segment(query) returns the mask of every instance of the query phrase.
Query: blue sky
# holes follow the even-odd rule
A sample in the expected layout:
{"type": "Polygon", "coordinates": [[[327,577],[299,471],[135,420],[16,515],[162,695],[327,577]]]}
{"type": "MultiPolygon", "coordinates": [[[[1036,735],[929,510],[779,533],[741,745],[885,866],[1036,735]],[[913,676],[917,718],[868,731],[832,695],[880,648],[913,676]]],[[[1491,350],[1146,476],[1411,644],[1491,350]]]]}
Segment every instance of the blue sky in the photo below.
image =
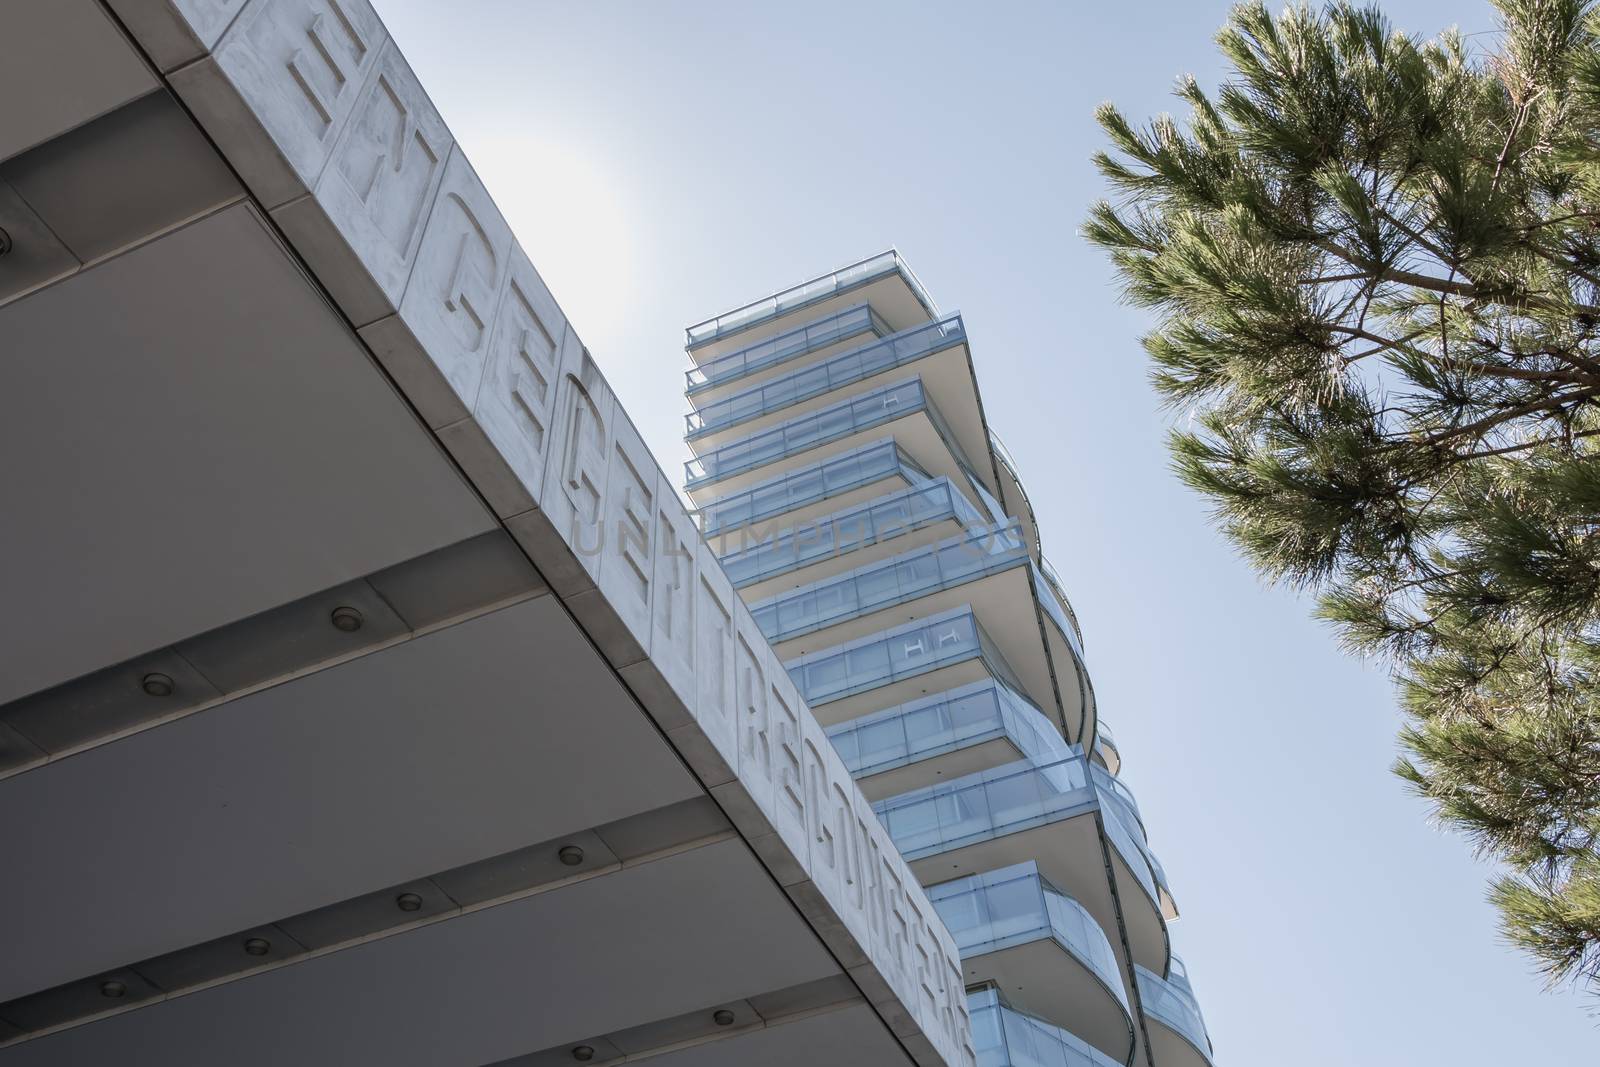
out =
{"type": "MultiPolygon", "coordinates": [[[[1183,913],[1172,939],[1189,963],[1223,1067],[1318,1067],[1593,1062],[1600,1033],[1584,996],[1542,993],[1527,961],[1499,944],[1484,893],[1489,869],[1425,822],[1425,809],[1389,774],[1398,717],[1382,670],[1343,656],[1302,599],[1262,585],[1207,522],[1204,505],[1169,474],[1161,436],[1168,422],[1145,379],[1142,314],[1120,305],[1105,261],[1076,235],[1087,205],[1102,189],[1088,158],[1101,143],[1091,109],[1108,98],[1138,118],[1177,106],[1168,93],[1180,73],[1214,84],[1222,72],[1211,38],[1227,11],[1222,2],[1118,3],[530,3],[510,0],[377,0],[377,7],[541,271],[664,465],[682,461],[682,330],[687,324],[887,247],[899,247],[944,309],[964,312],[989,418],[1016,457],[1041,522],[1046,550],[1064,577],[1083,625],[1097,693],[1183,913]]],[[[1385,8],[1408,31],[1493,29],[1487,3],[1396,0],[1385,8]]]]}

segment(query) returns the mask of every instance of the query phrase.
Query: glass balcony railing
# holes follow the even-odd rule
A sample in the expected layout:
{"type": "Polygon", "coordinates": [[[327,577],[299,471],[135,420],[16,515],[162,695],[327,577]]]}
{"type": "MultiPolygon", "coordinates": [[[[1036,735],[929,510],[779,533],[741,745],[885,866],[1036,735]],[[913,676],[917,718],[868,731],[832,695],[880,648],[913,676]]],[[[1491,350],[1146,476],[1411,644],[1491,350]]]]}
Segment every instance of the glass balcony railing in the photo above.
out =
{"type": "MultiPolygon", "coordinates": [[[[1042,550],[1036,543],[1035,548],[1038,553],[1040,561],[1037,572],[1043,582],[1054,594],[1055,605],[1046,604],[1054,609],[1050,612],[1080,660],[1084,659],[1082,634],[1075,612],[1065,591],[1065,584],[1060,578],[1058,573],[1043,554],[1042,550]]],[[[1031,519],[1032,509],[1012,455],[992,428],[989,433],[990,444],[996,456],[1005,468],[1023,496],[1023,505],[1028,508],[1031,519]]],[[[1052,598],[1044,597],[1047,602],[1052,598]]]]}
{"type": "MultiPolygon", "coordinates": [[[[777,642],[1015,566],[1031,567],[1040,604],[1079,659],[1084,657],[1075,626],[1051,584],[1028,558],[1016,526],[1000,529],[981,525],[981,517],[945,478],[881,502],[882,512],[852,511],[849,525],[829,524],[829,520],[766,538],[752,530],[753,547],[740,547],[722,559],[735,584],[745,584],[878,540],[877,518],[902,531],[944,517],[933,513],[943,505],[970,530],[917,551],[874,563],[753,605],[750,610],[770,641],[777,642]]],[[[767,486],[718,501],[700,512],[707,535],[753,520],[760,509],[779,515],[807,491],[786,478],[767,486]]],[[[866,469],[893,471],[888,452],[871,457],[882,465],[866,469]]],[[[826,499],[822,484],[810,489],[811,499],[826,499]]],[[[795,473],[799,481],[818,481],[811,470],[795,473]]]]}
{"type": "Polygon", "coordinates": [[[1032,860],[928,887],[927,894],[953,937],[963,959],[1050,937],[1093,974],[1111,995],[1129,1012],[1128,998],[1113,949],[1101,927],[1081,904],[1055,887],[1039,873],[1036,862],[1032,860]]]}
{"type": "Polygon", "coordinates": [[[780,532],[761,542],[720,556],[722,565],[735,586],[740,587],[831,558],[941,522],[952,521],[973,532],[989,528],[985,516],[944,476],[927,483],[890,493],[868,502],[780,532]]]}
{"type": "Polygon", "coordinates": [[[920,379],[912,378],[873,390],[796,418],[720,447],[685,463],[686,487],[692,488],[756,468],[828,442],[841,439],[921,410],[932,410],[920,379]]]}
{"type": "Polygon", "coordinates": [[[1113,779],[1074,748],[1070,756],[1049,762],[1026,759],[892,797],[873,805],[903,856],[909,861],[1069,818],[1100,806],[1107,835],[1153,903],[1159,900],[1148,851],[1137,818],[1127,810],[1126,787],[1116,793],[1106,787],[1113,779]]]}
{"type": "Polygon", "coordinates": [[[987,679],[884,709],[830,728],[827,733],[853,777],[865,777],[998,738],[1008,738],[1022,755],[1043,761],[1071,752],[1068,745],[1040,709],[1001,681],[987,679]]]}
{"type": "Polygon", "coordinates": [[[1030,557],[1029,563],[1034,579],[1034,587],[1038,598],[1046,613],[1080,662],[1084,662],[1084,654],[1076,626],[1055,585],[1048,581],[1037,565],[1033,564],[1030,557]]]}
{"type": "MultiPolygon", "coordinates": [[[[881,480],[898,477],[911,486],[930,481],[931,476],[896,445],[892,438],[885,438],[807,466],[718,499],[699,509],[696,514],[703,533],[708,536],[742,525],[750,526],[771,518],[881,480]]],[[[752,540],[760,540],[756,531],[752,531],[752,540]]]]}
{"type": "Polygon", "coordinates": [[[1175,954],[1169,957],[1169,973],[1166,981],[1188,997],[1191,1002],[1195,1003],[1195,1009],[1198,1014],[1198,1004],[1187,969],[1185,961],[1175,954]]]}
{"type": "Polygon", "coordinates": [[[969,993],[967,1000],[978,1067],[1123,1067],[1118,1062],[1068,1031],[1013,1009],[993,986],[986,986],[969,993]]]}
{"type": "Polygon", "coordinates": [[[1125,838],[1125,844],[1119,844],[1129,864],[1154,899],[1159,900],[1158,890],[1166,887],[1165,875],[1149,846],[1148,839],[1136,798],[1125,782],[1091,761],[1088,766],[1091,779],[1099,792],[1108,832],[1114,839],[1125,838]],[[1143,866],[1136,862],[1134,856],[1143,858],[1143,866]]]}
{"type": "Polygon", "coordinates": [[[687,347],[691,349],[761,322],[831,297],[896,273],[900,275],[931,317],[937,317],[936,307],[921,284],[896,251],[890,250],[842,268],[827,275],[782,291],[689,327],[686,332],[687,347]]]}
{"type": "Polygon", "coordinates": [[[990,446],[999,462],[1006,470],[1010,478],[1016,485],[1023,498],[1021,503],[1032,512],[1027,493],[1014,458],[998,435],[990,428],[989,433],[990,446]]]}
{"type": "Polygon", "coordinates": [[[1098,787],[1111,795],[1119,806],[1119,813],[1126,815],[1131,829],[1136,829],[1141,840],[1145,839],[1144,825],[1137,801],[1127,784],[1096,764],[1091,764],[1091,772],[1098,787]]]}
{"type": "Polygon", "coordinates": [[[990,443],[997,456],[1006,467],[1011,474],[1013,479],[1021,485],[1021,480],[1017,473],[1017,466],[1014,458],[998,434],[990,429],[989,436],[990,443]]]}
{"type": "Polygon", "coordinates": [[[686,440],[755,419],[910,363],[965,341],[966,336],[961,318],[958,314],[909,329],[795,370],[754,387],[696,409],[686,416],[686,440]]]}
{"type": "Polygon", "coordinates": [[[860,616],[1028,563],[1028,555],[1015,528],[958,534],[937,543],[884,559],[750,605],[751,613],[769,641],[775,644],[860,616]]]}
{"type": "Polygon", "coordinates": [[[829,649],[818,651],[784,664],[806,702],[813,707],[969,660],[980,660],[990,674],[1019,689],[1014,672],[978,622],[970,607],[964,606],[829,649]]]}
{"type": "Polygon", "coordinates": [[[1047,557],[1041,553],[1039,570],[1057,597],[1068,625],[1067,633],[1081,659],[1082,657],[1083,640],[1079,623],[1070,601],[1065,592],[1065,584],[1047,557]]]}
{"type": "Polygon", "coordinates": [[[686,395],[692,395],[709,387],[728,382],[861,335],[885,336],[893,331],[867,304],[859,304],[825,316],[797,328],[760,341],[686,371],[686,395]]]}
{"type": "Polygon", "coordinates": [[[1166,871],[1155,857],[1155,853],[1145,852],[1150,862],[1150,873],[1155,876],[1155,887],[1161,891],[1162,913],[1167,918],[1178,918],[1178,902],[1173,901],[1173,891],[1166,881],[1166,871]],[[1167,907],[1171,907],[1170,913],[1167,907]]]}
{"type": "Polygon", "coordinates": [[[1112,732],[1103,722],[1097,721],[1095,742],[1098,748],[1103,750],[1102,757],[1109,763],[1114,763],[1119,766],[1121,762],[1120,750],[1112,732]]]}
{"type": "Polygon", "coordinates": [[[1002,504],[998,501],[979,477],[968,467],[964,466],[963,471],[971,488],[987,510],[994,522],[1010,522],[1014,517],[1008,515],[1002,504]]]}
{"type": "MultiPolygon", "coordinates": [[[[1107,815],[1102,822],[1113,845],[1123,857],[1129,868],[1159,910],[1160,890],[1155,880],[1151,854],[1142,834],[1134,829],[1137,824],[1129,821],[1112,803],[1104,803],[1101,811],[1107,815]]],[[[1101,791],[1100,796],[1104,801],[1111,794],[1101,791]]]]}
{"type": "Polygon", "coordinates": [[[1091,810],[1098,800],[1085,762],[1075,755],[1046,763],[1023,760],[879,801],[874,807],[905,859],[912,860],[1037,826],[1091,810]]]}
{"type": "Polygon", "coordinates": [[[1110,747],[1117,748],[1117,744],[1111,729],[1104,721],[1097,723],[1097,734],[1104,743],[1110,747]]]}
{"type": "Polygon", "coordinates": [[[1183,1037],[1209,1062],[1213,1049],[1201,1013],[1181,961],[1174,957],[1171,964],[1173,977],[1165,980],[1143,967],[1135,964],[1135,972],[1141,1001],[1144,1011],[1183,1037]]]}

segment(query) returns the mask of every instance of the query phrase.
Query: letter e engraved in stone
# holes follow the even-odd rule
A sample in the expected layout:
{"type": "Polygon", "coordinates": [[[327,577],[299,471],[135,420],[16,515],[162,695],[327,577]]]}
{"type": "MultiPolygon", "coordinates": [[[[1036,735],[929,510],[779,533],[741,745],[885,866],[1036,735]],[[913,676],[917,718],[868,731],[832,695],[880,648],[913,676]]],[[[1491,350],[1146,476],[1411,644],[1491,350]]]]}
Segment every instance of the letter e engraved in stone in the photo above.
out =
{"type": "Polygon", "coordinates": [[[343,48],[329,37],[329,20],[322,12],[315,15],[305,30],[310,46],[296,49],[291,55],[287,64],[290,75],[299,87],[319,120],[315,127],[319,139],[332,126],[338,98],[348,86],[350,76],[340,62],[339,53],[346,52],[353,61],[351,70],[358,70],[368,50],[368,46],[336,0],[328,0],[328,8],[337,24],[336,32],[345,38],[347,45],[343,48]]]}
{"type": "Polygon", "coordinates": [[[511,365],[510,392],[517,411],[529,432],[535,451],[542,454],[544,450],[549,408],[549,381],[547,372],[553,355],[553,343],[535,319],[535,329],[520,328],[514,351],[516,358],[511,365]]]}
{"type": "Polygon", "coordinates": [[[892,866],[890,856],[884,856],[883,865],[890,901],[890,936],[893,949],[893,958],[899,970],[904,974],[907,962],[908,927],[906,917],[906,901],[903,882],[892,866]]]}
{"type": "Polygon", "coordinates": [[[777,801],[786,805],[795,819],[803,826],[805,814],[805,802],[802,791],[799,740],[799,722],[795,712],[774,688],[772,706],[777,715],[778,727],[778,790],[777,801]]]}
{"type": "Polygon", "coordinates": [[[642,602],[648,602],[649,584],[649,515],[653,505],[653,488],[646,488],[646,482],[620,445],[620,441],[616,444],[617,470],[625,472],[629,480],[622,488],[622,509],[617,521],[617,531],[619,556],[627,564],[631,587],[642,602]]]}
{"type": "Polygon", "coordinates": [[[381,74],[354,124],[351,143],[341,151],[337,165],[340,172],[377,227],[398,254],[405,256],[424,218],[425,199],[439,164],[438,152],[426,141],[413,113],[385,75],[381,74]]]}

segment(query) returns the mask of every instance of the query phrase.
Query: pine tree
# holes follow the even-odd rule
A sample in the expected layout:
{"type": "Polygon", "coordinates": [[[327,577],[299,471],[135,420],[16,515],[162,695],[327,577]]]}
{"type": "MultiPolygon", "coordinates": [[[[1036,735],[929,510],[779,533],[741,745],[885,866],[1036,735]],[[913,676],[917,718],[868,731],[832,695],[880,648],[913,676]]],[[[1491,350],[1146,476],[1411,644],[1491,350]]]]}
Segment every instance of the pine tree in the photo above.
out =
{"type": "Polygon", "coordinates": [[[1498,0],[1500,33],[1473,47],[1454,31],[1428,41],[1396,32],[1378,10],[1341,3],[1269,14],[1260,4],[1236,7],[1217,39],[1231,72],[1214,95],[1189,80],[1176,90],[1189,109],[1187,123],[1162,116],[1141,129],[1108,104],[1097,115],[1113,147],[1095,158],[1115,197],[1092,208],[1085,235],[1109,252],[1130,301],[1154,311],[1157,325],[1143,340],[1157,390],[1181,415],[1169,440],[1177,473],[1213,503],[1218,524],[1263,575],[1311,592],[1350,650],[1383,657],[1393,670],[1405,719],[1398,771],[1449,825],[1510,871],[1492,887],[1507,938],[1532,954],[1551,982],[1574,981],[1600,992],[1600,312],[1600,16],[1588,0],[1498,0]]]}

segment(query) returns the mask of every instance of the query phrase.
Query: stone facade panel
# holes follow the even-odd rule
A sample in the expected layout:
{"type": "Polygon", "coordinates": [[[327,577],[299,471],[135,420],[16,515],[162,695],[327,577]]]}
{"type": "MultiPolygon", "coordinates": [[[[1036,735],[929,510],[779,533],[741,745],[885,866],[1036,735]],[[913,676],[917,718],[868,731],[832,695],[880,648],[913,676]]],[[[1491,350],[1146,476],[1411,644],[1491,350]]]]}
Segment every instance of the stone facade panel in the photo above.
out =
{"type": "Polygon", "coordinates": [[[450,156],[453,139],[394,43],[387,42],[310,196],[291,201],[273,213],[344,311],[359,328],[394,312],[401,302],[450,156]]]}
{"type": "MultiPolygon", "coordinates": [[[[171,81],[269,210],[312,190],[381,53],[388,34],[367,0],[252,0],[244,5],[206,59],[174,72],[171,81]]],[[[210,6],[193,5],[197,12],[210,6]]]]}

